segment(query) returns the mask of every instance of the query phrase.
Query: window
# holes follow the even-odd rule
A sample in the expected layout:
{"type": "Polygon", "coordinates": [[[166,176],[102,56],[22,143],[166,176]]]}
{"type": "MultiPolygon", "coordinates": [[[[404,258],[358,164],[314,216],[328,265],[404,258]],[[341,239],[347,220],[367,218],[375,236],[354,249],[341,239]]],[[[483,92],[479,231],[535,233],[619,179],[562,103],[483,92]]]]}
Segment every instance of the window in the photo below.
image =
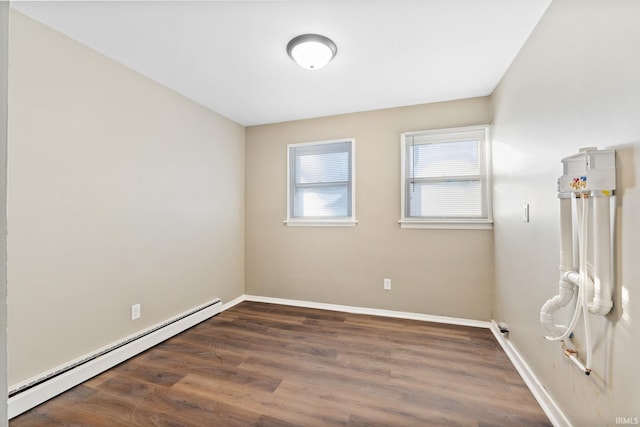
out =
{"type": "Polygon", "coordinates": [[[470,127],[403,133],[401,153],[402,161],[402,218],[400,222],[403,228],[491,228],[490,171],[490,147],[488,126],[473,126],[470,127]]]}
{"type": "Polygon", "coordinates": [[[288,145],[288,188],[287,225],[308,225],[351,226],[355,225],[353,172],[354,168],[353,151],[355,142],[352,138],[343,140],[329,141],[288,145]]]}

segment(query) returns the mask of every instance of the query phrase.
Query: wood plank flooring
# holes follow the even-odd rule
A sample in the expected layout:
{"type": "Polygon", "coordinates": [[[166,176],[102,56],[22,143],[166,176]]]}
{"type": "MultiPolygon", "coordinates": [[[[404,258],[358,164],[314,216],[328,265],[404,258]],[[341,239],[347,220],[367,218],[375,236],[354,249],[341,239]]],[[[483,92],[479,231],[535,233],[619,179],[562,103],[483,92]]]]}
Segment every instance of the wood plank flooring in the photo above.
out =
{"type": "Polygon", "coordinates": [[[9,427],[36,426],[276,426],[280,427],[297,426],[552,426],[489,330],[251,302],[244,302],[11,420],[9,427]]]}

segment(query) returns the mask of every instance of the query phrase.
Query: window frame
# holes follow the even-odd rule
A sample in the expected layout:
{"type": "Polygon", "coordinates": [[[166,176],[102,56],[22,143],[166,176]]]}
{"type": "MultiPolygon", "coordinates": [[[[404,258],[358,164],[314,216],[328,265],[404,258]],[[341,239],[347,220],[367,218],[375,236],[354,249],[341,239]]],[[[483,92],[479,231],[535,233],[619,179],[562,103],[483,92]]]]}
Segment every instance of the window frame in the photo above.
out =
{"type": "MultiPolygon", "coordinates": [[[[400,178],[401,192],[401,218],[398,222],[402,228],[453,229],[492,229],[493,225],[492,208],[492,176],[491,153],[490,124],[460,127],[406,132],[401,134],[401,174],[400,178]],[[479,140],[484,150],[484,155],[480,162],[481,171],[479,175],[482,195],[482,203],[485,215],[481,217],[412,217],[408,215],[408,182],[411,178],[406,176],[408,171],[408,147],[409,141],[408,137],[419,136],[427,139],[427,143],[443,143],[468,140],[479,140]]],[[[437,178],[429,178],[424,180],[444,182],[448,180],[461,181],[466,179],[450,175],[437,178]]]]}
{"type": "Polygon", "coordinates": [[[287,149],[287,209],[285,225],[290,226],[331,227],[352,227],[357,225],[356,217],[355,200],[356,189],[355,182],[355,138],[343,138],[339,139],[287,144],[287,149]],[[292,216],[294,188],[292,188],[295,171],[292,164],[292,148],[307,147],[334,144],[338,143],[350,143],[350,162],[349,166],[350,170],[350,199],[349,201],[351,215],[342,217],[296,217],[292,216]]]}

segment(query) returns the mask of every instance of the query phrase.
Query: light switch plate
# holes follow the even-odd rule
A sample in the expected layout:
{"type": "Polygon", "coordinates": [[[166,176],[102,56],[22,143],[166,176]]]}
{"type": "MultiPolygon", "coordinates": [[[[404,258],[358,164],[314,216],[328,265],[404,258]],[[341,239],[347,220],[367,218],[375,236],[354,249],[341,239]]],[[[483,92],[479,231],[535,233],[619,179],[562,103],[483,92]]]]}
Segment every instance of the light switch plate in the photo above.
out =
{"type": "Polygon", "coordinates": [[[523,204],[522,216],[523,214],[522,218],[523,222],[529,222],[529,209],[530,205],[528,203],[524,205],[523,204]]]}

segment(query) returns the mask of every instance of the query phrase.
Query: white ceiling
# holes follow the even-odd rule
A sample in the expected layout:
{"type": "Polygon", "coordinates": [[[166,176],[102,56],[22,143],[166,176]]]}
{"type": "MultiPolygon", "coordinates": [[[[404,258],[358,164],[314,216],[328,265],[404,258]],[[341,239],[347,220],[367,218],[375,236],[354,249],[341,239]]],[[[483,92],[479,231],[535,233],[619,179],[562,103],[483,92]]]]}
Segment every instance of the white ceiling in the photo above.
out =
{"type": "Polygon", "coordinates": [[[359,0],[323,1],[303,0],[262,1],[109,1],[102,2],[14,1],[12,7],[242,125],[252,125],[488,95],[492,92],[552,0],[359,0]],[[303,33],[318,33],[331,38],[339,48],[336,58],[324,69],[313,71],[301,69],[287,55],[285,48],[290,38],[303,33]]]}

